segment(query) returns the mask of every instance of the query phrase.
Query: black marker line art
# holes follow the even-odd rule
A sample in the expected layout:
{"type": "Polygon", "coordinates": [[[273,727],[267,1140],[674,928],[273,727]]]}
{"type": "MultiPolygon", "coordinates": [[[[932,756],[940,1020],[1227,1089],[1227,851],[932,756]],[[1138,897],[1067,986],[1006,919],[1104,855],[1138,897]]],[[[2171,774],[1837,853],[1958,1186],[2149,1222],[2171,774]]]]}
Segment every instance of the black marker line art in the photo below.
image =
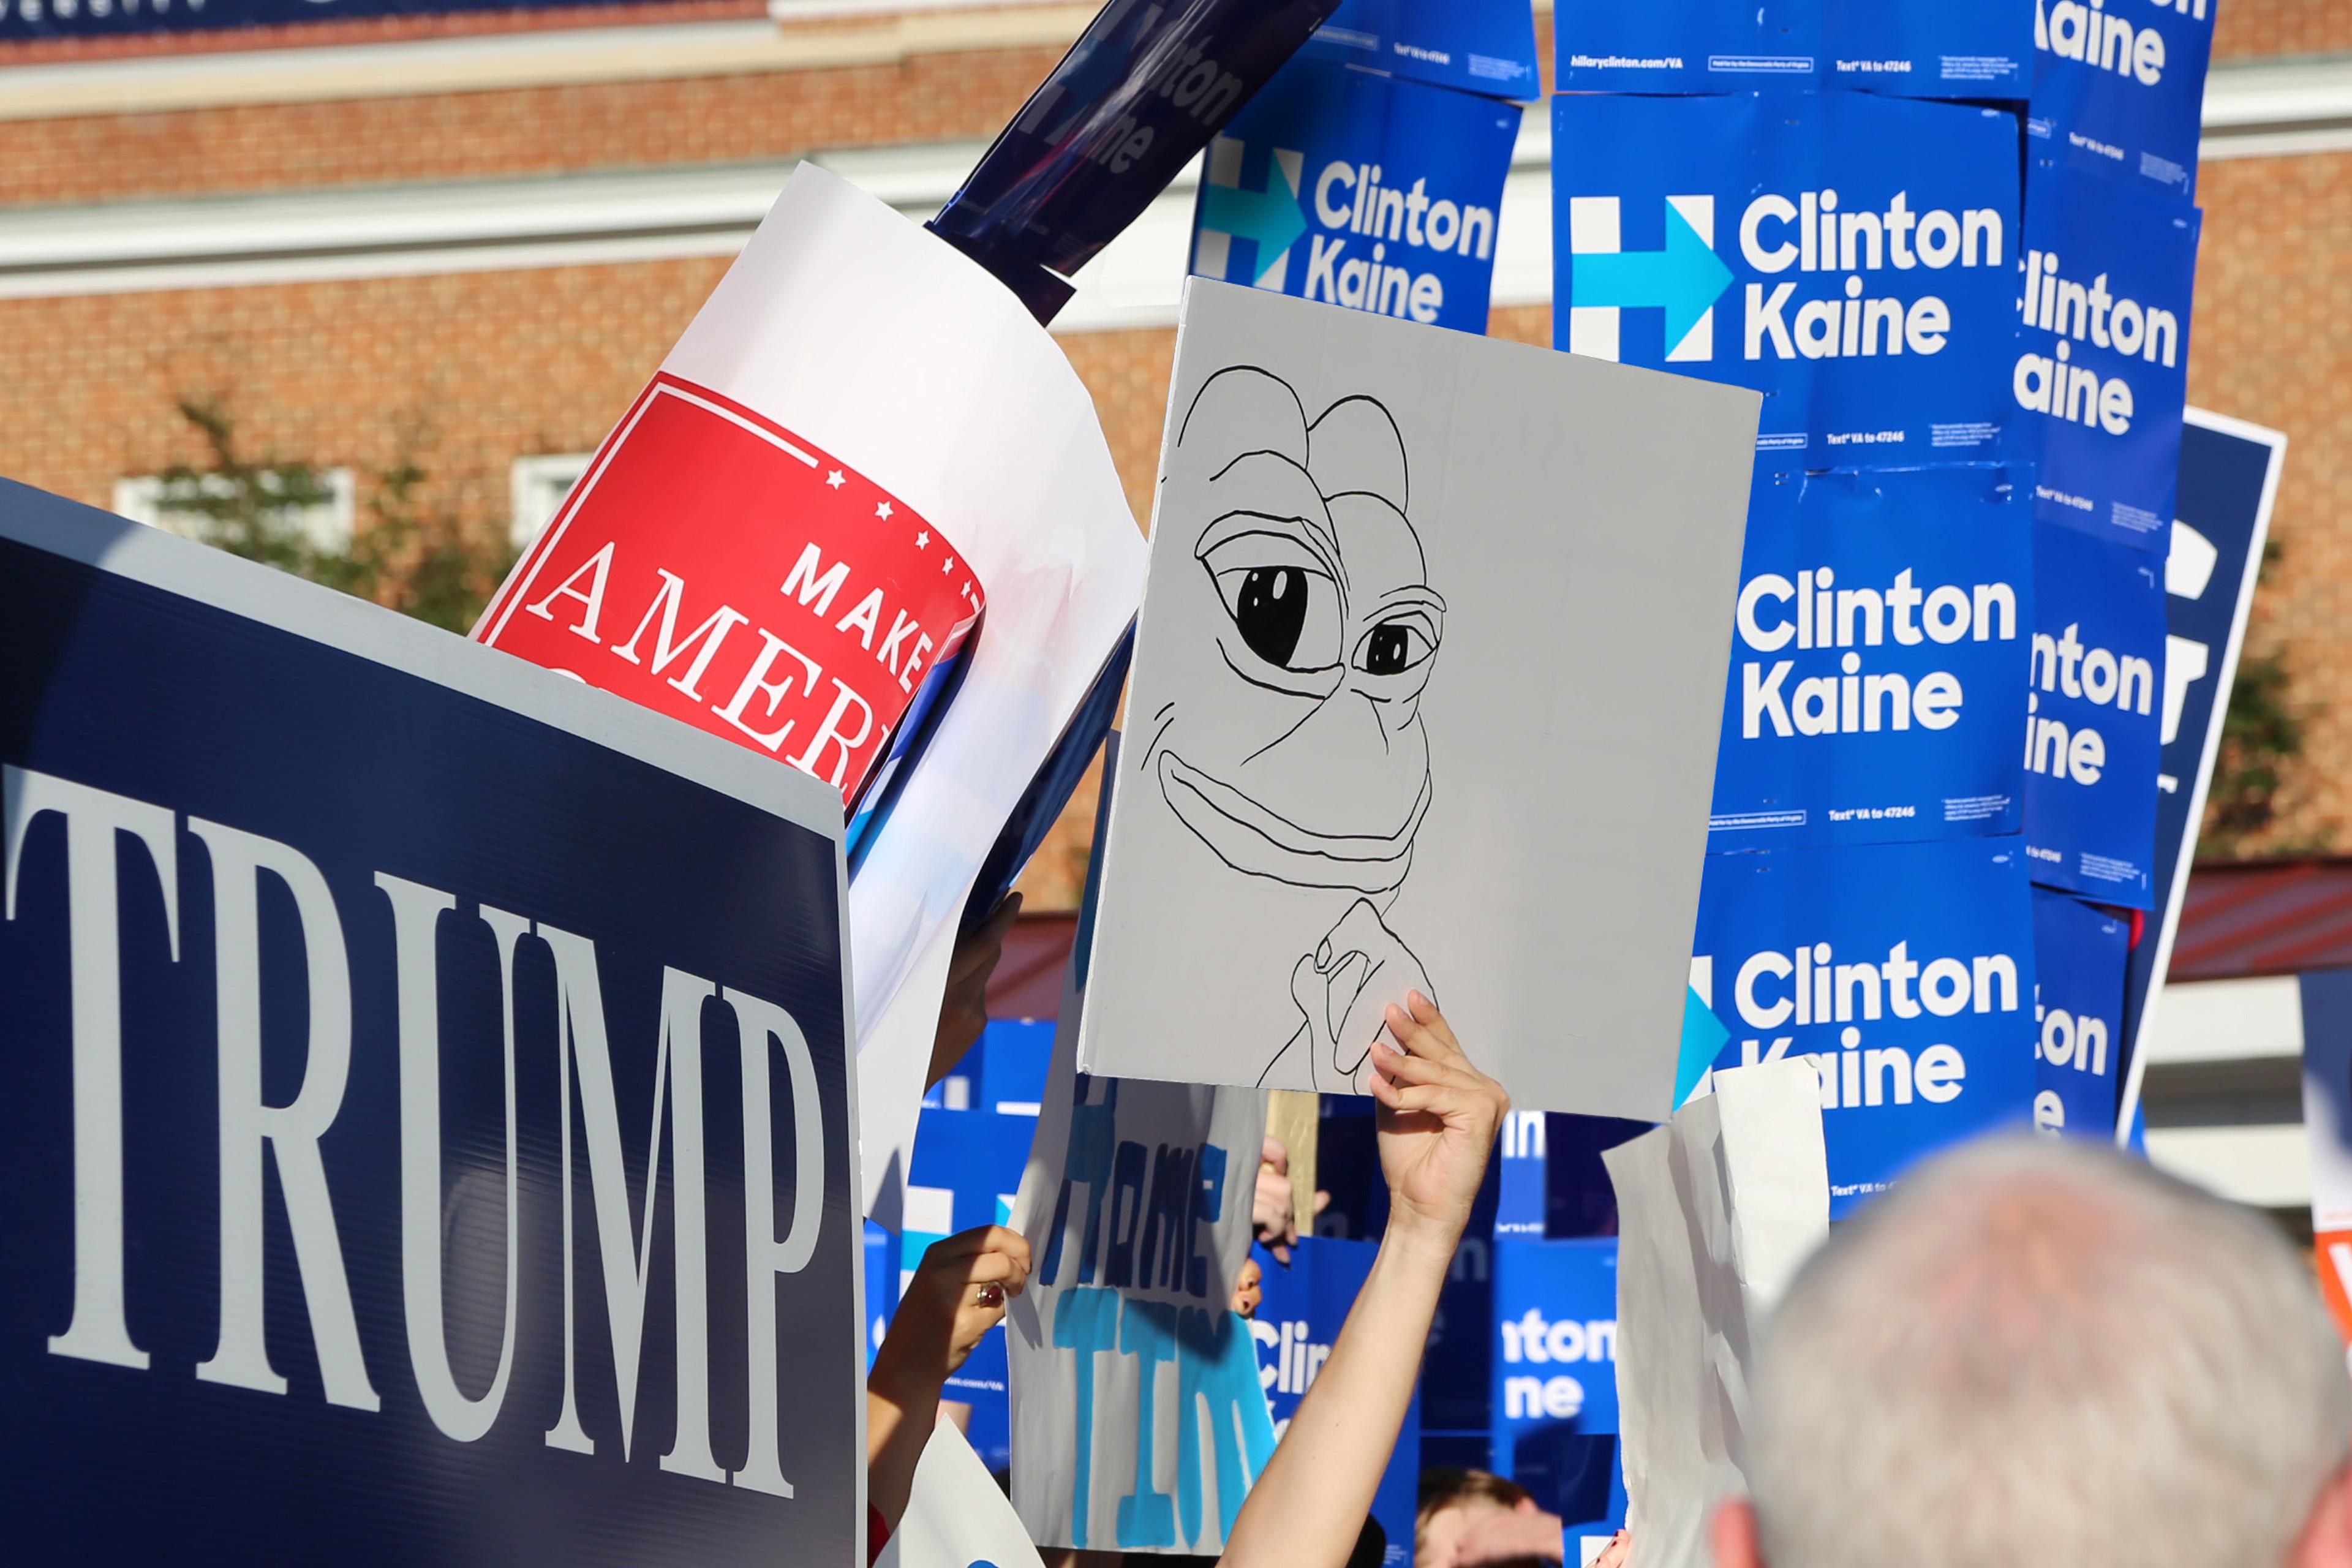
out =
{"type": "Polygon", "coordinates": [[[1163,706],[1136,763],[1179,821],[1231,872],[1305,890],[1355,897],[1291,967],[1288,990],[1296,1009],[1258,1077],[1259,1084],[1352,1092],[1388,1004],[1412,988],[1435,996],[1423,964],[1386,919],[1412,868],[1414,840],[1434,793],[1420,701],[1443,638],[1445,602],[1427,582],[1426,560],[1412,521],[1406,443],[1388,408],[1369,395],[1343,396],[1310,420],[1296,390],[1265,368],[1240,364],[1211,374],[1186,409],[1163,479],[1162,527],[1185,528],[1210,591],[1169,595],[1164,608],[1192,673],[1221,692],[1217,718],[1186,727],[1182,698],[1163,706]]]}

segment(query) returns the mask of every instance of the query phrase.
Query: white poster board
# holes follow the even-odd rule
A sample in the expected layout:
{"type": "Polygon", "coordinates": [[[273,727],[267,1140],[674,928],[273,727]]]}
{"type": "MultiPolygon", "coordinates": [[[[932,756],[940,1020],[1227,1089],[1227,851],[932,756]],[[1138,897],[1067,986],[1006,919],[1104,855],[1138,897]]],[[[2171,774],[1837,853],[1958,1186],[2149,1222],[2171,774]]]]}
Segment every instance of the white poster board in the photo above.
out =
{"type": "Polygon", "coordinates": [[[1003,1493],[968,1441],[952,1424],[942,1420],[934,1429],[918,1463],[908,1510],[877,1563],[877,1568],[1043,1568],[1041,1559],[1003,1493]]]}
{"type": "Polygon", "coordinates": [[[1759,398],[1753,393],[1194,279],[1185,292],[1119,785],[1113,797],[1079,1065],[1118,1076],[1356,1092],[1382,1006],[1416,987],[1434,996],[1478,1060],[1526,1107],[1660,1119],[1670,1110],[1759,398]]]}
{"type": "Polygon", "coordinates": [[[1802,1261],[1827,1236],[1829,1194],[1818,1076],[1809,1060],[1786,1059],[1713,1073],[1713,1092],[1692,1099],[1667,1124],[1603,1154],[1617,1197],[1620,1226],[1617,1370],[1621,1441],[1636,1568],[1706,1568],[1706,1521],[1716,1503],[1741,1488],[1753,1352],[1764,1318],[1802,1261]]]}
{"type": "Polygon", "coordinates": [[[1265,1128],[1265,1095],[1255,1092],[1077,1075],[1070,1049],[1084,993],[1075,982],[1064,990],[1061,1032],[1032,1154],[1010,1221],[1032,1243],[1033,1276],[1007,1314],[1013,1502],[1031,1538],[1044,1545],[1213,1555],[1274,1444],[1272,1426],[1248,1324],[1230,1310],[1234,1284],[1249,1248],[1255,1185],[1265,1128]]]}

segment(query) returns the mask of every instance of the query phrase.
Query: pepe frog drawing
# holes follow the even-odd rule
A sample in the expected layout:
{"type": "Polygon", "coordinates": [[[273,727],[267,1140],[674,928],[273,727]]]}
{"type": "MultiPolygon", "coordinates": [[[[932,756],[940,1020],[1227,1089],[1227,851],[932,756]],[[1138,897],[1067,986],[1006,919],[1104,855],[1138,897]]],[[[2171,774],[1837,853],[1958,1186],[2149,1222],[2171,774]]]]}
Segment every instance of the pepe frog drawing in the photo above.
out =
{"type": "Polygon", "coordinates": [[[1406,445],[1390,411],[1371,396],[1344,396],[1311,417],[1292,386],[1264,369],[1236,365],[1210,377],[1187,408],[1163,474],[1159,526],[1197,531],[1194,571],[1155,589],[1152,610],[1178,696],[1139,725],[1147,741],[1133,763],[1207,855],[1255,886],[1234,891],[1267,910],[1284,937],[1244,963],[1282,972],[1232,978],[1264,992],[1286,978],[1291,1014],[1267,1041],[1264,1085],[1350,1091],[1381,1024],[1381,1008],[1412,988],[1436,994],[1418,958],[1388,922],[1434,787],[1420,701],[1443,639],[1445,602],[1428,583],[1425,557],[1412,523],[1406,445]]]}

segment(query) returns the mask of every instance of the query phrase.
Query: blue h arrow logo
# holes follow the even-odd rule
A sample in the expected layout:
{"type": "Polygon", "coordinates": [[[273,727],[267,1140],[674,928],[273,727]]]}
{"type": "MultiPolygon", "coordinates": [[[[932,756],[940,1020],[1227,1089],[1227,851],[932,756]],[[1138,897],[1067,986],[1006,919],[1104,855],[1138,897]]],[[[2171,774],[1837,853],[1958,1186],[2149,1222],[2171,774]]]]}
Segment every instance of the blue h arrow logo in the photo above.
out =
{"type": "Polygon", "coordinates": [[[1664,312],[1668,362],[1706,361],[1712,358],[1712,305],[1735,279],[1713,250],[1714,196],[1677,195],[1665,197],[1664,246],[1656,251],[1623,252],[1619,244],[1619,197],[1570,197],[1570,350],[1612,360],[1618,359],[1618,312],[1624,309],[1658,309],[1664,312]]]}
{"type": "Polygon", "coordinates": [[[1219,279],[1227,278],[1232,239],[1250,239],[1255,246],[1255,286],[1279,291],[1285,288],[1290,247],[1307,231],[1308,223],[1300,196],[1304,156],[1297,151],[1272,148],[1266,191],[1244,190],[1239,183],[1244,143],[1230,137],[1217,137],[1211,143],[1201,196],[1192,272],[1219,279]]]}

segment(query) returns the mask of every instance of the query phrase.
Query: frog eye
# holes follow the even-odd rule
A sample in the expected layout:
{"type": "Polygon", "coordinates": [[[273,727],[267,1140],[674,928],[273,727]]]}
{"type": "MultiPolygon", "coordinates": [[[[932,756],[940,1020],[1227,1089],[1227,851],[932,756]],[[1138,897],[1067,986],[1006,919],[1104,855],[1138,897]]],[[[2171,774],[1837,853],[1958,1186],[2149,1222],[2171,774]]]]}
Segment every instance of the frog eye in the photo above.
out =
{"type": "Polygon", "coordinates": [[[1391,610],[1373,622],[1358,641],[1350,662],[1358,671],[1373,676],[1392,676],[1407,673],[1424,664],[1436,651],[1442,631],[1435,613],[1431,607],[1415,605],[1391,610]]]}
{"type": "Polygon", "coordinates": [[[1370,675],[1399,675],[1425,661],[1435,650],[1425,627],[1415,618],[1383,620],[1370,628],[1358,645],[1354,663],[1357,668],[1370,675]]]}
{"type": "Polygon", "coordinates": [[[1329,669],[1341,658],[1342,616],[1338,584],[1318,556],[1301,541],[1285,533],[1252,530],[1223,540],[1202,556],[1224,608],[1249,650],[1266,663],[1295,673],[1329,669]]]}

